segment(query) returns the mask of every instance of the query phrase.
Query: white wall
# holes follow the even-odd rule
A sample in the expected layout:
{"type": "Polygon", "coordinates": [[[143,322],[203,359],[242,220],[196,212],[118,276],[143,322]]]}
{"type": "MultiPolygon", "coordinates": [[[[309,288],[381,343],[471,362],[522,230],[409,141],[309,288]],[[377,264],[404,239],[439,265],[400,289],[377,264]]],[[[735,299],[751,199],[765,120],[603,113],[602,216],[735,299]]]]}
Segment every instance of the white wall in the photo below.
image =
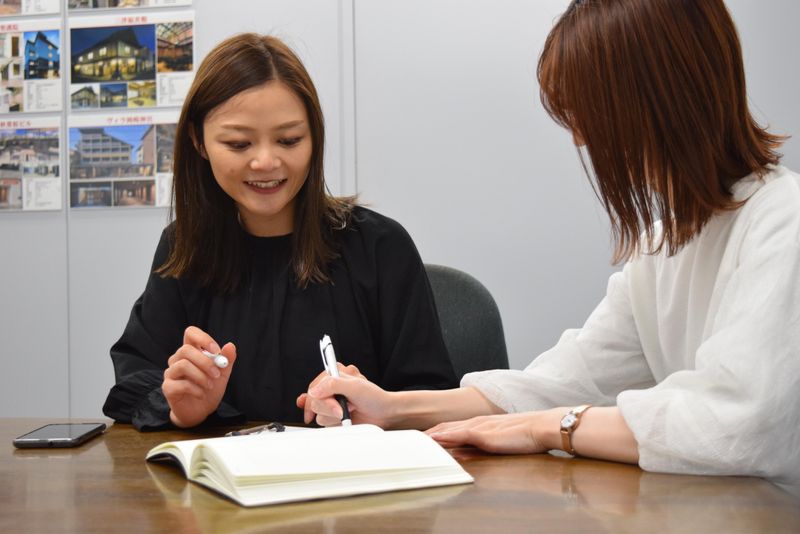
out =
{"type": "MultiPolygon", "coordinates": [[[[304,59],[320,90],[327,121],[328,146],[326,161],[330,187],[336,193],[362,192],[362,199],[405,225],[415,239],[425,261],[456,266],[480,278],[496,297],[504,320],[512,367],[520,367],[554,342],[564,328],[579,325],[602,295],[611,270],[607,222],[582,172],[568,134],[551,123],[539,105],[534,65],[547,32],[567,0],[195,0],[197,53],[200,58],[225,36],[242,31],[270,32],[285,38],[304,59]]],[[[96,417],[114,376],[107,350],[123,330],[131,305],[143,288],[156,242],[168,216],[164,209],[68,211],[44,213],[0,213],[0,338],[4,353],[0,389],[0,416],[96,417]]],[[[800,106],[795,102],[800,75],[793,56],[795,26],[800,17],[800,5],[793,0],[728,0],[742,36],[753,108],[776,132],[800,134],[800,106]]],[[[786,164],[800,170],[800,141],[792,138],[784,148],[786,164]]]]}
{"type": "Polygon", "coordinates": [[[66,214],[62,212],[0,213],[0,349],[2,353],[0,357],[0,416],[24,416],[36,414],[63,417],[69,416],[68,393],[69,386],[67,276],[66,214]]]}
{"type": "Polygon", "coordinates": [[[784,155],[783,164],[800,173],[800,60],[798,56],[797,25],[800,21],[800,3],[796,0],[770,0],[763,2],[755,2],[751,0],[725,0],[738,27],[742,44],[751,110],[761,123],[769,126],[773,133],[794,136],[786,142],[781,151],[784,155]]]}
{"type": "Polygon", "coordinates": [[[537,57],[552,23],[567,3],[562,0],[524,2],[503,0],[449,1],[406,0],[402,2],[369,0],[355,3],[358,176],[358,186],[367,202],[402,222],[414,237],[425,261],[455,266],[476,276],[492,292],[501,310],[512,367],[520,367],[554,342],[565,327],[578,326],[602,296],[611,269],[607,223],[583,173],[569,134],[548,119],[539,102],[535,71],[537,57]]]}

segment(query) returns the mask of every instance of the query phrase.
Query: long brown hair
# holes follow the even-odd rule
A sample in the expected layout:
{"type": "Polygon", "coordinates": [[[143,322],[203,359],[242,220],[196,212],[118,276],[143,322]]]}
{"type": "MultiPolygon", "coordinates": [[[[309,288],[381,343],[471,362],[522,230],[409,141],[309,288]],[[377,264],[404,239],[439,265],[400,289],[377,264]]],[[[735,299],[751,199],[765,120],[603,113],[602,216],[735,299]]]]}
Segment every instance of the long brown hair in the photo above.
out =
{"type": "MultiPolygon", "coordinates": [[[[722,0],[573,0],[548,36],[538,64],[541,100],[551,117],[585,143],[594,176],[593,185],[610,218],[616,247],[614,261],[625,260],[641,250],[640,235],[644,232],[650,252],[659,252],[665,245],[670,256],[697,235],[714,212],[740,206],[731,196],[731,185],[749,173],[765,174],[767,164],[777,164],[781,156],[775,151],[785,138],[770,134],[754,120],[748,109],[741,49],[735,25],[722,0]],[[654,244],[654,222],[662,220],[662,238],[654,244]]],[[[582,154],[584,169],[591,175],[582,154]]]]}
{"type": "Polygon", "coordinates": [[[199,68],[184,103],[175,135],[172,215],[175,219],[170,256],[157,272],[163,276],[185,277],[223,293],[234,291],[246,275],[242,268],[245,259],[244,236],[239,224],[236,204],[217,184],[208,161],[202,157],[193,139],[202,147],[204,121],[211,111],[239,93],[275,80],[282,82],[302,100],[308,116],[312,150],[308,177],[297,195],[292,243],[292,266],[298,286],[304,287],[311,282],[325,282],[329,280],[326,267],[338,255],[332,233],[347,226],[354,202],[352,198],[338,199],[326,193],[323,168],[324,144],[324,121],[318,96],[310,76],[297,56],[281,41],[274,37],[247,33],[234,36],[220,43],[205,58],[199,68]]]}

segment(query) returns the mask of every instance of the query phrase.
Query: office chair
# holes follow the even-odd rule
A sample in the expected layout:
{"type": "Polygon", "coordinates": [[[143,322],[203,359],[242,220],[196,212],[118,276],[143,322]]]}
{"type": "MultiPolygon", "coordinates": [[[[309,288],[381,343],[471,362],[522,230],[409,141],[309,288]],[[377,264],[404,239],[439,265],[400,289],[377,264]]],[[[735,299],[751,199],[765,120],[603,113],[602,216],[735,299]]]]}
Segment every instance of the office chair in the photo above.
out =
{"type": "Polygon", "coordinates": [[[431,264],[424,264],[432,288],[444,338],[456,375],[460,379],[467,372],[491,369],[508,369],[509,365],[501,317],[493,297],[483,284],[472,276],[455,268],[431,264]]]}

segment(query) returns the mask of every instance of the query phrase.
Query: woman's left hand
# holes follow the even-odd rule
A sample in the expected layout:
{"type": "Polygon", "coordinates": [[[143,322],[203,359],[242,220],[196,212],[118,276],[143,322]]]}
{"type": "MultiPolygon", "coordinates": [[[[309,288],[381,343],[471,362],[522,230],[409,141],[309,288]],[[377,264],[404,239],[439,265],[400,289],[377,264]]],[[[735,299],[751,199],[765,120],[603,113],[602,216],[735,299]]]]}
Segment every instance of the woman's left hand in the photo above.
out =
{"type": "Polygon", "coordinates": [[[551,433],[544,430],[550,425],[554,430],[559,428],[559,416],[550,411],[482,416],[462,421],[442,423],[429,429],[425,432],[444,447],[452,448],[467,445],[471,445],[488,452],[503,454],[519,454],[542,453],[554,448],[551,443],[552,437],[551,433]]]}

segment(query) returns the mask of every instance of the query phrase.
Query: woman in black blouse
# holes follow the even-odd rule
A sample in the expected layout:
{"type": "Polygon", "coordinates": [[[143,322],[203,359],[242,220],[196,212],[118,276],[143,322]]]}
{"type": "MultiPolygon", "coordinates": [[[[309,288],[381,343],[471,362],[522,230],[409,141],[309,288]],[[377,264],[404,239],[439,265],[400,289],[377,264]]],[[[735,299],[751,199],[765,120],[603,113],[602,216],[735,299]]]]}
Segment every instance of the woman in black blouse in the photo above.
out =
{"type": "Polygon", "coordinates": [[[198,70],[177,125],[174,165],[174,222],[163,232],[145,291],[135,303],[127,327],[111,351],[117,381],[104,404],[104,414],[142,430],[194,426],[203,422],[230,424],[247,420],[302,421],[295,399],[323,369],[318,340],[328,333],[342,362],[389,390],[455,387],[457,383],[441,334],[424,266],[408,233],[396,222],[355,204],[353,198],[336,198],[326,194],[323,171],[324,123],[315,87],[300,61],[279,39],[247,33],[226,40],[211,51],[198,70]],[[231,364],[220,370],[201,350],[225,355],[231,364]]]}

